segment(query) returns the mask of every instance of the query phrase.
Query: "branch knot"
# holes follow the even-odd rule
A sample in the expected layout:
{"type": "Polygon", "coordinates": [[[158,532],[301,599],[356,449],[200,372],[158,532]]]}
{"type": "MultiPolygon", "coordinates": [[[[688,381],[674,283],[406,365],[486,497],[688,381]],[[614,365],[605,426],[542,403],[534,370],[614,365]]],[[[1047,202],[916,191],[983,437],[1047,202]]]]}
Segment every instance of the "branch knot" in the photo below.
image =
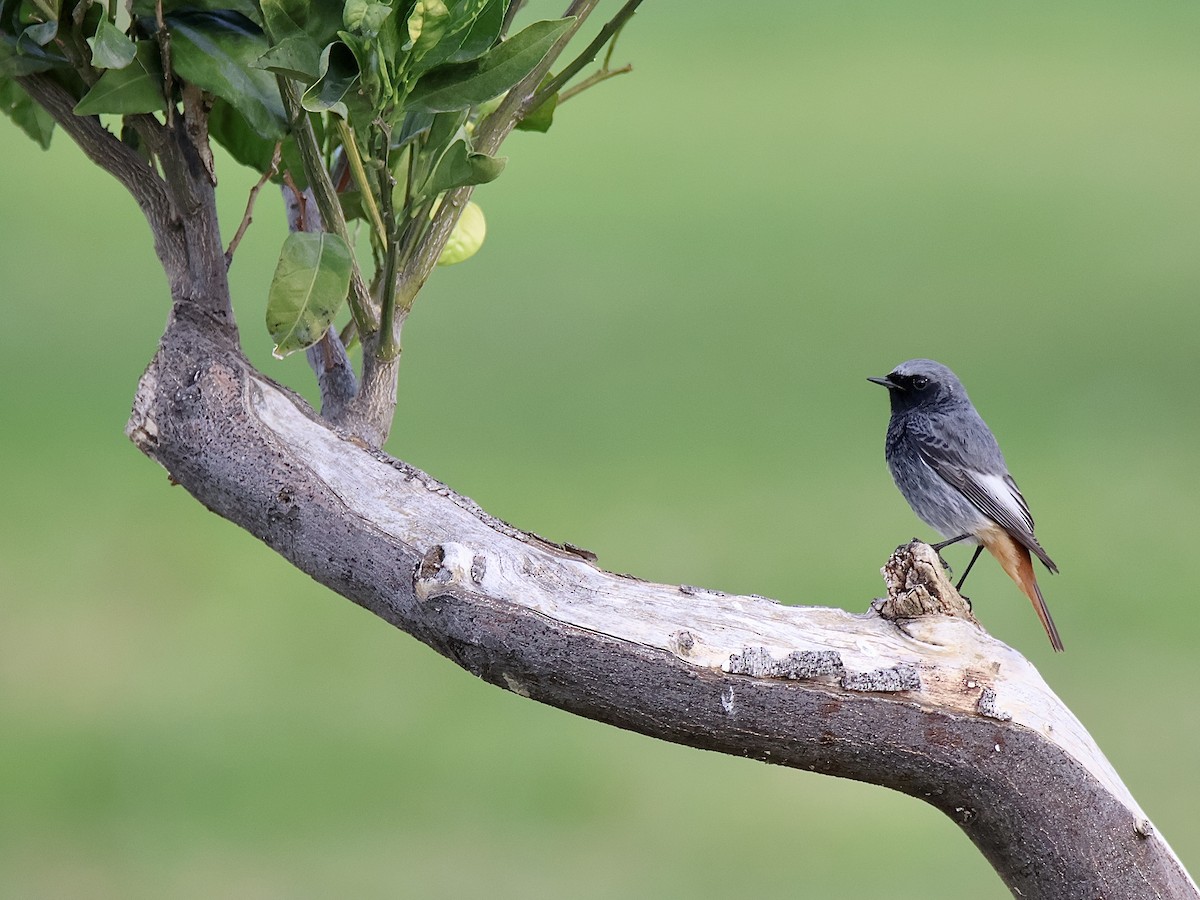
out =
{"type": "Polygon", "coordinates": [[[486,570],[486,558],[480,554],[475,554],[465,545],[453,542],[433,545],[424,555],[414,571],[414,590],[418,600],[423,601],[454,588],[462,590],[476,590],[482,583],[486,570]]]}
{"type": "Polygon", "coordinates": [[[881,570],[887,590],[887,597],[875,601],[872,608],[880,616],[891,621],[937,615],[961,618],[978,625],[969,605],[946,576],[940,558],[932,547],[925,543],[915,540],[897,548],[881,570]]]}

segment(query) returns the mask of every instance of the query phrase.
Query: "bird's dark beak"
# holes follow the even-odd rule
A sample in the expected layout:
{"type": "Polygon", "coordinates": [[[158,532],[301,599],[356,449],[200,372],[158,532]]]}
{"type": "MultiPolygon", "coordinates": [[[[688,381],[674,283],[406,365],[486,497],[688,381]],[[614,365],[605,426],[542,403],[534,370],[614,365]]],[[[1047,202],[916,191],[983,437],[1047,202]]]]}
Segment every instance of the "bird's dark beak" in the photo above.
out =
{"type": "Polygon", "coordinates": [[[868,376],[867,380],[874,383],[881,385],[889,389],[894,389],[900,386],[891,380],[889,376],[878,377],[876,376],[868,376]]]}

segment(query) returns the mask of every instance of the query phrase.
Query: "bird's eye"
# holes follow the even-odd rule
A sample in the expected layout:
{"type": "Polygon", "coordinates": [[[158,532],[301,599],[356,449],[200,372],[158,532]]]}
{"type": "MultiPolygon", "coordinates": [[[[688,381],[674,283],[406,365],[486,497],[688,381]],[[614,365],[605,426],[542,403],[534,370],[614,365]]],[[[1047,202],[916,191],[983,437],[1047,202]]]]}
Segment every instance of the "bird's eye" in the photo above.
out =
{"type": "Polygon", "coordinates": [[[924,390],[929,384],[929,380],[926,376],[917,375],[912,378],[912,386],[917,390],[924,390]]]}

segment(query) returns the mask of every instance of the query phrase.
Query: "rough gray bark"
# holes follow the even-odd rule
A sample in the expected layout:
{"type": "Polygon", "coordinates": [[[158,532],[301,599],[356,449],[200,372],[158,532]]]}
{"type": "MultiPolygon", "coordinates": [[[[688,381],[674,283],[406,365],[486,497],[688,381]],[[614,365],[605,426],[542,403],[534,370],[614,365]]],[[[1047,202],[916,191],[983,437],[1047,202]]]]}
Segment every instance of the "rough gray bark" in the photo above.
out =
{"type": "MultiPolygon", "coordinates": [[[[1082,727],[1023,658],[978,629],[924,545],[903,547],[886,567],[889,596],[863,615],[647,582],[602,571],[586,553],[513,529],[423,473],[331,428],[296,397],[255,371],[238,351],[202,128],[203,109],[191,108],[170,127],[148,118],[139,124],[167,176],[162,178],[92,119],[75,118],[61,88],[38,75],[20,80],[98,164],[121,179],[147,214],[171,288],[173,310],[158,352],[140,382],[127,432],[135,443],[205,506],[257,536],[306,573],[493,684],[562,709],[665,740],[890,787],[942,809],[966,832],[1017,896],[1047,898],[1196,898],[1200,892],[1082,727]]],[[[453,197],[443,205],[434,226],[448,234],[453,197]]],[[[526,103],[541,74],[523,89],[526,103]]]]}

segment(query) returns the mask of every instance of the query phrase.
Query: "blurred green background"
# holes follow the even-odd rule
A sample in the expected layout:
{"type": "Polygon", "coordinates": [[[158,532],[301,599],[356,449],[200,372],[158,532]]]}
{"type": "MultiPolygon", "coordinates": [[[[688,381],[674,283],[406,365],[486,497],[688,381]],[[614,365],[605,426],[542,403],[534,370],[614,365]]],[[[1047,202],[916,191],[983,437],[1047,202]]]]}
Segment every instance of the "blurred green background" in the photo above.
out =
{"type": "MultiPolygon", "coordinates": [[[[407,325],[398,419],[389,448],[518,526],[593,549],[607,569],[860,611],[882,590],[878,569],[895,544],[930,532],[908,511],[883,466],[886,397],[864,377],[928,354],[956,368],[1002,443],[1063,574],[1042,581],[1069,651],[1054,657],[1027,602],[988,560],[972,575],[974,607],[991,632],[1023,650],[1087,726],[1182,860],[1199,869],[1196,586],[1200,339],[1200,6],[1192,2],[840,3],[679,4],[648,0],[614,57],[637,70],[564,105],[550,135],[514,135],[504,178],[478,191],[491,234],[475,261],[436,273],[407,325]]],[[[998,899],[1009,894],[963,835],[931,807],[875,788],[668,745],[567,716],[486,685],[303,576],[245,534],[206,512],[124,439],[121,428],[168,311],[165,283],[135,204],[59,134],[47,155],[6,122],[0,129],[0,269],[9,324],[0,332],[0,872],[3,897],[678,897],[727,895],[998,899]]],[[[284,227],[277,194],[266,192],[231,272],[247,351],[267,373],[312,394],[303,360],[271,361],[261,311],[284,227]]],[[[221,165],[227,237],[239,220],[252,174],[221,165]]]]}

